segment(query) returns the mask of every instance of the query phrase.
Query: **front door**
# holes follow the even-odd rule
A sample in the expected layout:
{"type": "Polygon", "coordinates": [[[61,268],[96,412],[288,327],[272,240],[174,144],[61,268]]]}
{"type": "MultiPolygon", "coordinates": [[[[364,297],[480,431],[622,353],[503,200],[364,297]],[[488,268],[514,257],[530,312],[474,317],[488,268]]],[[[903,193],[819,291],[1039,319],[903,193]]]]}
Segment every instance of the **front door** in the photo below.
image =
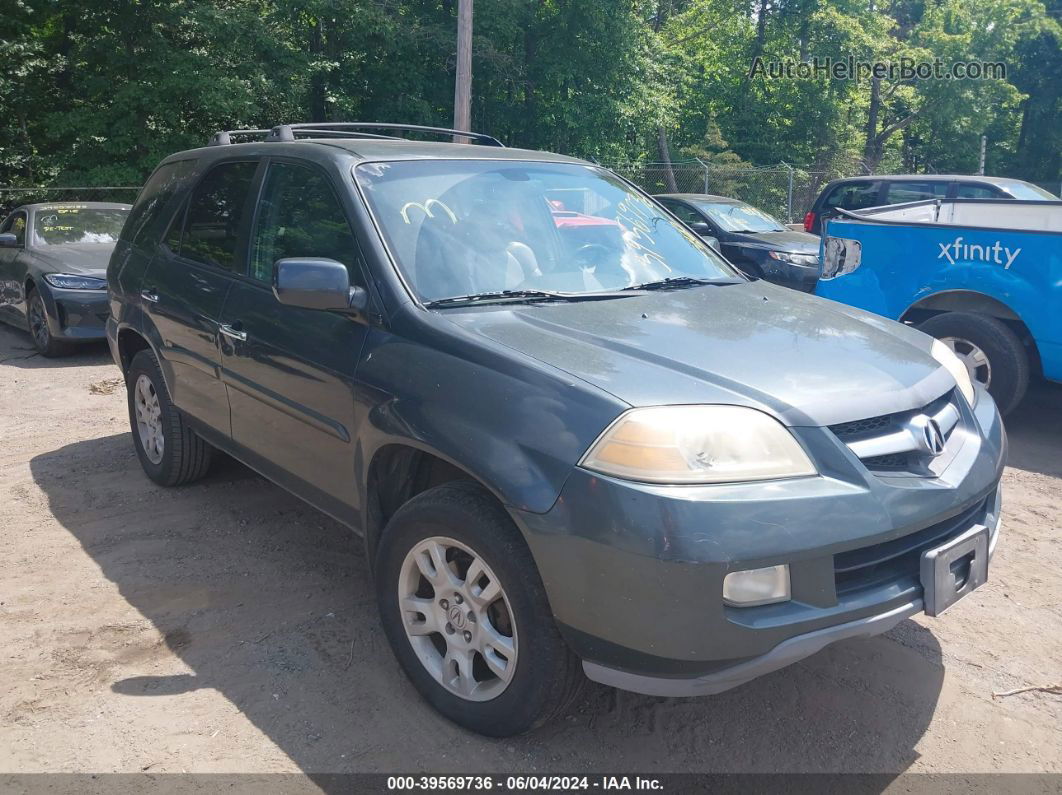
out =
{"type": "Polygon", "coordinates": [[[143,280],[141,293],[149,326],[174,404],[193,419],[227,438],[230,432],[228,399],[220,375],[220,355],[218,345],[218,320],[236,271],[243,268],[243,246],[252,204],[249,199],[258,163],[253,161],[234,161],[215,165],[193,190],[186,206],[179,211],[143,280]]]}
{"type": "Polygon", "coordinates": [[[266,475],[340,518],[349,518],[355,507],[353,434],[355,429],[354,374],[368,327],[344,314],[280,305],[272,291],[273,264],[279,259],[294,257],[331,258],[347,265],[352,284],[365,285],[364,270],[357,244],[331,181],[323,170],[294,162],[272,161],[267,168],[251,236],[248,276],[233,285],[222,314],[222,367],[231,409],[232,437],[244,457],[266,475]]]}

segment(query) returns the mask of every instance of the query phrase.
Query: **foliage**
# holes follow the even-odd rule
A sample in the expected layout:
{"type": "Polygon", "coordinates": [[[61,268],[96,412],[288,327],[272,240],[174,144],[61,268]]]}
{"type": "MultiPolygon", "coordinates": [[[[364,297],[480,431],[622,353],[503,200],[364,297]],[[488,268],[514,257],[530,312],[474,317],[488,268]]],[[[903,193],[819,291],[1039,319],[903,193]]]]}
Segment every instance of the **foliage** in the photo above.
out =
{"type": "MultiPolygon", "coordinates": [[[[1056,185],[1062,177],[1062,0],[996,0],[987,4],[963,0],[480,0],[475,6],[473,125],[514,145],[571,153],[608,162],[657,161],[662,130],[676,158],[698,158],[725,165],[790,163],[819,172],[843,174],[872,170],[976,171],[982,134],[988,139],[987,171],[1056,185]],[[1006,79],[968,80],[771,79],[749,73],[753,61],[850,56],[858,60],[981,61],[1006,63],[1006,79]]],[[[365,119],[448,125],[452,115],[457,0],[10,0],[0,47],[0,184],[139,184],[162,156],[203,143],[219,128],[268,127],[284,121],[365,119]]]]}

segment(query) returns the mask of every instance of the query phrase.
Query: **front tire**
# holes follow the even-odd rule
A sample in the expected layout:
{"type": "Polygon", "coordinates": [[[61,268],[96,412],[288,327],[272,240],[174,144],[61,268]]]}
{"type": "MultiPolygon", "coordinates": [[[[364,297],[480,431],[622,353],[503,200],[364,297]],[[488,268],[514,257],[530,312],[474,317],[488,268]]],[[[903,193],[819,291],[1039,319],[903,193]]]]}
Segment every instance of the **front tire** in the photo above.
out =
{"type": "Polygon", "coordinates": [[[1020,403],[1027,389],[1030,372],[1029,358],[1023,343],[1007,324],[995,317],[965,312],[948,312],[931,317],[919,326],[920,330],[939,339],[950,347],[967,367],[972,379],[987,389],[994,399],[1001,414],[1008,414],[1020,403]]]}
{"type": "Polygon", "coordinates": [[[477,733],[500,737],[515,735],[545,723],[569,705],[584,680],[579,662],[559,636],[537,569],[522,536],[502,507],[476,483],[455,480],[421,493],[402,506],[389,521],[380,541],[374,573],[383,627],[402,668],[422,696],[448,719],[477,733]]]}
{"type": "Polygon", "coordinates": [[[129,414],[134,444],[140,462],[146,474],[155,482],[165,486],[181,485],[202,478],[209,469],[214,448],[194,432],[171,402],[157,359],[151,350],[142,350],[134,356],[126,376],[129,414]]]}
{"type": "Polygon", "coordinates": [[[27,294],[27,327],[37,351],[43,356],[50,358],[65,356],[73,353],[73,346],[69,343],[55,338],[52,334],[49,326],[47,309],[39,290],[33,289],[27,294]]]}

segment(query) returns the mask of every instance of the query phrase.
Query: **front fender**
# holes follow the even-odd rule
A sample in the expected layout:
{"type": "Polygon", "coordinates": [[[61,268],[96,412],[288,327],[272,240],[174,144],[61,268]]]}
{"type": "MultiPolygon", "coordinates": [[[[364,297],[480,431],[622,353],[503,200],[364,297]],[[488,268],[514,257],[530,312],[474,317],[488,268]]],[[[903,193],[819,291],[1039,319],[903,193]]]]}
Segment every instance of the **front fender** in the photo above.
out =
{"type": "Polygon", "coordinates": [[[519,353],[470,338],[451,324],[446,334],[415,321],[403,324],[402,334],[374,329],[367,339],[356,379],[360,419],[355,457],[357,480],[365,496],[370,465],[376,452],[388,444],[404,444],[436,455],[476,478],[509,507],[540,514],[552,508],[571,470],[598,435],[627,405],[614,397],[519,353]]]}

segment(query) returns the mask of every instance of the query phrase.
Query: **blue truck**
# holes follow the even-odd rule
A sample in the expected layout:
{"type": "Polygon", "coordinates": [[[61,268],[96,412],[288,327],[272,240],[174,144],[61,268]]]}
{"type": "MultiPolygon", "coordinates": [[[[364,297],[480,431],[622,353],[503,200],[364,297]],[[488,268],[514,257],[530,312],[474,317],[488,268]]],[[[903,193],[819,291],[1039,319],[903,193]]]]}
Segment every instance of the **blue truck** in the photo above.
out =
{"type": "Polygon", "coordinates": [[[1062,201],[1035,201],[942,199],[850,211],[828,221],[821,241],[822,275],[815,289],[818,295],[915,326],[946,343],[966,365],[972,377],[987,388],[1004,414],[1014,409],[1022,399],[1031,374],[1062,382],[1062,201]]]}

